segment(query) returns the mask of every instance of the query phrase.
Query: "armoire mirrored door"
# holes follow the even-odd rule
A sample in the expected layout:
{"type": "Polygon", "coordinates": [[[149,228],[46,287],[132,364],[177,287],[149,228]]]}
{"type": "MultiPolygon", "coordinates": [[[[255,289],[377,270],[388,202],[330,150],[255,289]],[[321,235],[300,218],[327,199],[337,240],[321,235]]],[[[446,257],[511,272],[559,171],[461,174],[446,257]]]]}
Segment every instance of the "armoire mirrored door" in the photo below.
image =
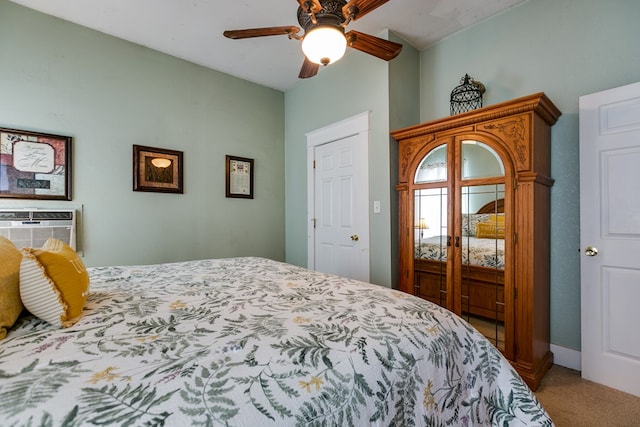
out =
{"type": "Polygon", "coordinates": [[[500,349],[505,350],[504,304],[505,230],[505,169],[499,154],[488,145],[480,141],[464,139],[441,144],[430,150],[421,162],[415,174],[414,207],[414,287],[417,295],[456,312],[472,324],[500,349]],[[456,171],[449,164],[457,165],[460,170],[456,171]],[[454,194],[449,194],[452,187],[454,194]]]}
{"type": "Polygon", "coordinates": [[[414,197],[415,214],[414,219],[414,239],[416,271],[414,278],[416,295],[445,307],[451,305],[451,295],[448,289],[447,270],[447,252],[450,245],[448,209],[449,208],[448,175],[449,169],[447,165],[448,145],[444,144],[433,149],[422,161],[416,172],[415,181],[421,188],[415,190],[414,197]]]}

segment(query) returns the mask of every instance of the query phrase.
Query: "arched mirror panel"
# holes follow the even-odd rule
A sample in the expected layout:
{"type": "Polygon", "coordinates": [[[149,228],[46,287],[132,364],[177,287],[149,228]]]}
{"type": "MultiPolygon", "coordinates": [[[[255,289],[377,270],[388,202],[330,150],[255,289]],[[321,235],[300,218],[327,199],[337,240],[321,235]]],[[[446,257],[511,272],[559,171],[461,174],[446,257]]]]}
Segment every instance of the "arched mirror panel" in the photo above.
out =
{"type": "Polygon", "coordinates": [[[496,151],[488,145],[482,142],[474,140],[462,140],[462,168],[461,175],[462,179],[486,178],[493,177],[504,177],[505,173],[503,162],[496,151]]]}
{"type": "Polygon", "coordinates": [[[446,182],[448,174],[447,161],[447,145],[445,144],[437,147],[432,150],[423,158],[418,167],[415,174],[414,183],[418,184],[422,183],[439,182],[446,182]]]}

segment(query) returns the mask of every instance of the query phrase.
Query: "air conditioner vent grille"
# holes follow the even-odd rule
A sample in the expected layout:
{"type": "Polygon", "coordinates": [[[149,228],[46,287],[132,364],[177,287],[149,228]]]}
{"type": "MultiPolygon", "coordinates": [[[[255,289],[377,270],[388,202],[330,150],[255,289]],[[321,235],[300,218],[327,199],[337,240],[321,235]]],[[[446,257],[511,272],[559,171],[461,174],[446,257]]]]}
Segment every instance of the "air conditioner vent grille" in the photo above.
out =
{"type": "Polygon", "coordinates": [[[29,220],[30,218],[30,212],[28,211],[0,211],[0,220],[29,220]]]}
{"type": "Polygon", "coordinates": [[[31,219],[36,220],[73,220],[73,211],[33,211],[31,219]]]}
{"type": "Polygon", "coordinates": [[[0,235],[5,237],[12,241],[18,248],[29,247],[41,247],[48,238],[52,237],[63,241],[76,250],[76,225],[75,210],[0,210],[0,235]]]}

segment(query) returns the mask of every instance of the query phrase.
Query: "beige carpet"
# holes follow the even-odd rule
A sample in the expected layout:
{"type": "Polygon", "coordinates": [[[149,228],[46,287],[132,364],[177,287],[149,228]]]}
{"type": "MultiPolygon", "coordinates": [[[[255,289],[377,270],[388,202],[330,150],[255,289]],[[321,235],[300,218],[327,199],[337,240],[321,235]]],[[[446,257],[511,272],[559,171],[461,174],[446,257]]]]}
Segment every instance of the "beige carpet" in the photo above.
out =
{"type": "Polygon", "coordinates": [[[580,372],[556,365],[555,364],[545,376],[535,394],[558,427],[589,426],[640,426],[640,398],[581,378],[580,372]]]}

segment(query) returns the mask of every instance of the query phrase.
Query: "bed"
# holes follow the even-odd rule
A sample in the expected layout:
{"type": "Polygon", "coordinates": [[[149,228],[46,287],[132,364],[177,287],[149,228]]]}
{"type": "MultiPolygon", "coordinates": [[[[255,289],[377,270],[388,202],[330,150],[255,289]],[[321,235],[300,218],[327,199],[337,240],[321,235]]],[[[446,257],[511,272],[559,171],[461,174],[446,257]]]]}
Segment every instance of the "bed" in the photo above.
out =
{"type": "Polygon", "coordinates": [[[547,426],[554,425],[540,403],[499,351],[466,322],[450,312],[427,301],[388,288],[324,274],[263,258],[252,257],[203,260],[144,266],[89,267],[90,291],[80,320],[68,328],[58,328],[24,312],[0,344],[0,418],[3,426],[68,425],[156,425],[179,426],[220,425],[244,426],[283,425],[506,425],[547,426]]]}

